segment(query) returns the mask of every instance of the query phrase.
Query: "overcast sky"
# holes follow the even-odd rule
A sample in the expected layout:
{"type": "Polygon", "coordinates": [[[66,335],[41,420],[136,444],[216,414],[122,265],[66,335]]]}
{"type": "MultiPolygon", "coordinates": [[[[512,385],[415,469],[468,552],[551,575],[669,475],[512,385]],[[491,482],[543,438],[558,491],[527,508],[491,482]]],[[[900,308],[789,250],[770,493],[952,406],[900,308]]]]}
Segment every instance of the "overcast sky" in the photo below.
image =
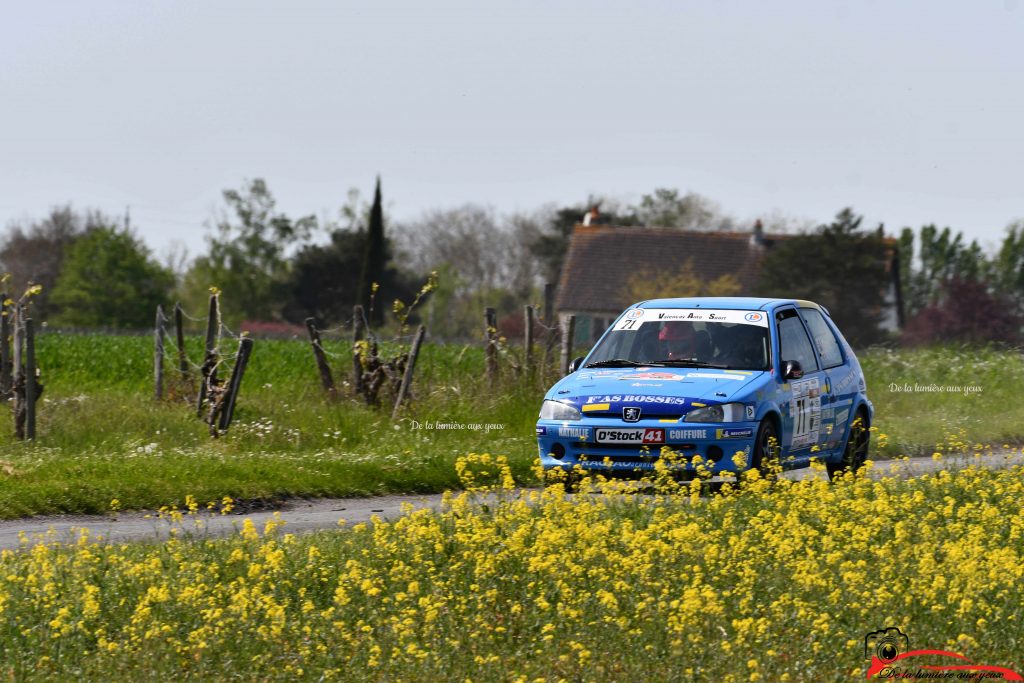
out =
{"type": "Polygon", "coordinates": [[[412,219],[425,210],[476,201],[503,212],[582,202],[592,193],[633,201],[658,186],[702,193],[741,221],[774,211],[823,223],[846,205],[893,230],[935,221],[995,246],[1008,222],[1024,215],[1024,7],[1015,0],[967,2],[557,2],[269,2],[121,2],[4,2],[0,23],[0,224],[39,217],[60,202],[120,215],[128,205],[135,227],[157,254],[176,238],[196,254],[224,188],[238,188],[246,178],[264,177],[285,213],[335,215],[352,186],[369,195],[379,172],[392,217],[412,219]]]}

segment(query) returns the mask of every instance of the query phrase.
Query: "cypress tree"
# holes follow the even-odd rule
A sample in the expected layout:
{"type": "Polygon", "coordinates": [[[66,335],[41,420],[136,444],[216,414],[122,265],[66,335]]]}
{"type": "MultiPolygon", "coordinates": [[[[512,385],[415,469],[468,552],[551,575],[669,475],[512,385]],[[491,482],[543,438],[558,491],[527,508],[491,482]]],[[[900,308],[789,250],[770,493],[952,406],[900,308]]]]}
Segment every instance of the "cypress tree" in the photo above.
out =
{"type": "MultiPolygon", "coordinates": [[[[370,301],[373,293],[373,283],[380,285],[385,274],[387,255],[384,232],[380,177],[377,176],[374,199],[369,218],[366,244],[359,283],[359,300],[369,316],[370,301]]],[[[378,322],[383,319],[382,302],[375,300],[372,322],[378,322]]]]}

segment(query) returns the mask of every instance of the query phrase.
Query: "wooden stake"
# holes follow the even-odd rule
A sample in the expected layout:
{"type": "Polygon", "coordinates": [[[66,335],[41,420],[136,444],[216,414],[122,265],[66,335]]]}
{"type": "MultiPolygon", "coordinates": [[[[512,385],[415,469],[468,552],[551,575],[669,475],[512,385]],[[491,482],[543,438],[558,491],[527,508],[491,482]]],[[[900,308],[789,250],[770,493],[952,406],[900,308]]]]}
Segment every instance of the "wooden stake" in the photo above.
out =
{"type": "Polygon", "coordinates": [[[0,296],[0,399],[8,397],[12,389],[11,334],[11,317],[12,307],[6,303],[9,295],[4,291],[0,296]]]}
{"type": "Polygon", "coordinates": [[[13,367],[13,380],[15,427],[16,438],[25,439],[24,420],[25,378],[23,364],[23,349],[24,345],[22,327],[22,307],[19,303],[13,307],[14,312],[13,327],[13,351],[12,355],[13,367]]]}
{"type": "Polygon", "coordinates": [[[392,420],[396,420],[402,404],[405,400],[411,387],[414,369],[422,342],[425,336],[425,327],[421,324],[417,330],[409,355],[405,370],[396,401],[394,407],[392,415],[392,420]]]}
{"type": "Polygon", "coordinates": [[[361,358],[358,349],[358,343],[364,339],[365,330],[364,323],[364,308],[360,305],[353,306],[353,388],[355,397],[363,394],[363,367],[361,358]]]}
{"type": "Polygon", "coordinates": [[[554,297],[556,284],[551,283],[544,284],[544,297],[543,324],[548,327],[553,327],[555,323],[554,320],[554,297]]]}
{"type": "Polygon", "coordinates": [[[36,410],[37,388],[34,328],[32,318],[27,318],[24,323],[25,327],[26,360],[25,381],[25,407],[26,415],[25,438],[33,441],[36,437],[36,410]]]}
{"type": "Polygon", "coordinates": [[[158,401],[163,399],[164,381],[164,340],[165,334],[163,324],[165,320],[164,312],[162,304],[158,304],[156,311],[156,316],[154,332],[154,371],[155,397],[158,401]]]}
{"type": "Polygon", "coordinates": [[[217,294],[212,294],[209,299],[209,306],[205,344],[205,354],[202,369],[201,385],[199,390],[197,402],[197,413],[201,418],[203,406],[208,394],[208,388],[216,382],[217,346],[217,338],[219,331],[219,298],[217,294]]]}
{"type": "Polygon", "coordinates": [[[332,398],[336,397],[336,391],[332,374],[322,347],[320,335],[315,325],[315,319],[309,316],[305,321],[315,359],[324,391],[332,398]]]}
{"type": "MultiPolygon", "coordinates": [[[[183,311],[179,301],[175,306],[174,318],[175,328],[176,342],[178,350],[179,370],[181,374],[182,381],[186,387],[190,385],[190,377],[187,356],[185,346],[183,326],[183,311]]],[[[189,387],[190,392],[192,387],[189,387]]]]}
{"type": "Polygon", "coordinates": [[[485,310],[485,336],[486,344],[485,348],[486,366],[486,375],[489,382],[492,383],[496,380],[498,372],[496,316],[496,309],[488,306],[485,310]]]}
{"type": "Polygon", "coordinates": [[[562,323],[562,338],[560,366],[562,376],[567,375],[570,362],[571,362],[571,354],[575,329],[575,315],[570,315],[563,316],[562,323]]]}
{"type": "Polygon", "coordinates": [[[528,305],[525,308],[525,329],[524,352],[524,366],[526,377],[529,378],[532,374],[533,348],[534,342],[535,328],[534,324],[535,320],[534,306],[528,305]]]}
{"type": "Polygon", "coordinates": [[[218,427],[219,431],[226,431],[229,427],[233,417],[233,413],[241,383],[253,346],[253,340],[248,337],[241,339],[234,366],[231,374],[223,407],[220,413],[218,427]]]}

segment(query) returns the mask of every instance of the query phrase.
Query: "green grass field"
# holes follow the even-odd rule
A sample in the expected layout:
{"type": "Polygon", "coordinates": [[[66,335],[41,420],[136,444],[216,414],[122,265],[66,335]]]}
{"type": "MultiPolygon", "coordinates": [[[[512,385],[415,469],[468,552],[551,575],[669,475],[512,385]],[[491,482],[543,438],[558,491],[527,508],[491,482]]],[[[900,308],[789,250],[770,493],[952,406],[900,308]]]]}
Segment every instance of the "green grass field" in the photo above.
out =
{"type": "MultiPolygon", "coordinates": [[[[308,343],[301,340],[258,340],[244,382],[232,430],[215,440],[183,399],[153,400],[151,338],[145,337],[41,334],[37,346],[45,393],[39,405],[38,439],[30,445],[15,441],[10,417],[0,435],[0,518],[59,512],[103,512],[116,497],[126,509],[182,504],[187,494],[208,501],[227,496],[257,504],[293,496],[336,496],[435,491],[458,485],[453,465],[457,456],[474,451],[506,454],[519,483],[535,485],[533,424],[544,387],[507,375],[493,387],[483,379],[483,353],[479,346],[425,345],[417,369],[414,401],[398,422],[391,422],[389,410],[373,410],[349,398],[332,404],[323,397],[308,343]],[[415,429],[416,422],[425,425],[439,422],[464,426],[458,430],[415,429]]],[[[1015,398],[1024,376],[1022,356],[1009,351],[941,349],[909,351],[874,350],[861,355],[876,413],[875,456],[930,455],[937,446],[966,439],[985,445],[1020,444],[1024,435],[1024,407],[1015,398]],[[893,391],[889,385],[977,385],[981,391],[953,392],[893,391]]],[[[326,342],[339,382],[347,378],[351,352],[347,343],[326,342]]],[[[191,359],[199,359],[200,339],[188,340],[191,359]]]]}

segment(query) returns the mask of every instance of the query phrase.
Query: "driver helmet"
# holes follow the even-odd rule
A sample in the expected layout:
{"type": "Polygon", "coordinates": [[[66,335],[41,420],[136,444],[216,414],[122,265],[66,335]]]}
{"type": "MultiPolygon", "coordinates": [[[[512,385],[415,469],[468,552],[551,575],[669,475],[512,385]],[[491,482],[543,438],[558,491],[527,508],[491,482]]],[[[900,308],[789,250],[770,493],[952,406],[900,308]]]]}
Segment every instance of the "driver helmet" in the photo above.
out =
{"type": "Polygon", "coordinates": [[[671,359],[692,357],[696,349],[696,334],[691,322],[671,321],[664,324],[659,333],[659,340],[665,350],[667,358],[671,359]]]}

